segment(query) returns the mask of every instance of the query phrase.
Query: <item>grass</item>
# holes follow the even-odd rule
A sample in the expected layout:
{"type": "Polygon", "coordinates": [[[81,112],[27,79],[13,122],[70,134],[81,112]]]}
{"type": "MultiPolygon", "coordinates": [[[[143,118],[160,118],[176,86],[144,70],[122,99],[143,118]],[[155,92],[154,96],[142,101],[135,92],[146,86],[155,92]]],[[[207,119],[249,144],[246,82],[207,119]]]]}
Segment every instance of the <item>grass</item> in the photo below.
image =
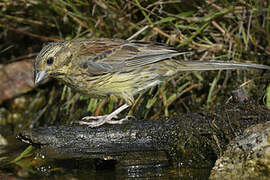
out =
{"type": "MultiPolygon", "coordinates": [[[[269,65],[270,45],[270,3],[266,1],[259,2],[255,0],[245,1],[239,0],[229,1],[225,0],[211,2],[207,0],[180,1],[170,0],[166,1],[156,0],[147,1],[139,0],[130,1],[118,0],[107,1],[103,0],[96,1],[78,0],[74,1],[68,0],[51,0],[47,1],[39,0],[26,1],[21,0],[15,1],[5,0],[0,3],[1,10],[0,15],[0,36],[1,40],[0,49],[1,58],[0,63],[7,63],[34,57],[39,51],[44,43],[51,41],[107,37],[112,38],[132,39],[162,42],[178,47],[186,46],[194,52],[191,58],[199,60],[206,60],[215,59],[257,63],[269,65]]],[[[174,78],[136,98],[136,105],[131,108],[129,114],[135,113],[137,117],[154,119],[162,115],[169,116],[178,111],[184,112],[197,110],[206,105],[210,106],[214,104],[225,102],[233,89],[239,87],[241,83],[261,75],[261,71],[251,71],[247,73],[242,71],[216,72],[198,72],[188,73],[174,78]]],[[[60,86],[61,91],[54,93],[54,103],[48,97],[47,105],[43,106],[42,117],[61,118],[68,122],[90,112],[97,115],[110,112],[124,101],[117,100],[113,97],[107,100],[100,100],[77,95],[68,88],[60,83],[52,83],[44,92],[44,96],[50,96],[52,89],[60,86]],[[51,112],[49,111],[57,106],[57,110],[51,112]]],[[[269,80],[253,81],[247,85],[246,90],[262,101],[269,80]],[[254,89],[262,89],[259,93],[254,89]]],[[[269,89],[268,87],[267,105],[269,108],[269,89]]]]}

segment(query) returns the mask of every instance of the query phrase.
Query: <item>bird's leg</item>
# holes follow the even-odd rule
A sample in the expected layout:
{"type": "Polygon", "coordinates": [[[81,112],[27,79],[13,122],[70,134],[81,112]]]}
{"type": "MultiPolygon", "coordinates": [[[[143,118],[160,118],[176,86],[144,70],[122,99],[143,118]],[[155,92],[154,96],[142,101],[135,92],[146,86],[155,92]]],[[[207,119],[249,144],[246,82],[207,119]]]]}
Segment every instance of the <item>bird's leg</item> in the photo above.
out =
{"type": "Polygon", "coordinates": [[[99,116],[87,116],[81,119],[84,120],[92,120],[96,119],[97,120],[92,122],[80,121],[75,122],[78,123],[82,125],[87,125],[91,127],[97,127],[102,125],[106,123],[111,124],[121,124],[129,119],[129,116],[126,117],[122,119],[118,120],[111,120],[118,117],[117,116],[117,115],[124,110],[130,106],[127,104],[125,104],[123,105],[111,113],[107,115],[99,116]]]}

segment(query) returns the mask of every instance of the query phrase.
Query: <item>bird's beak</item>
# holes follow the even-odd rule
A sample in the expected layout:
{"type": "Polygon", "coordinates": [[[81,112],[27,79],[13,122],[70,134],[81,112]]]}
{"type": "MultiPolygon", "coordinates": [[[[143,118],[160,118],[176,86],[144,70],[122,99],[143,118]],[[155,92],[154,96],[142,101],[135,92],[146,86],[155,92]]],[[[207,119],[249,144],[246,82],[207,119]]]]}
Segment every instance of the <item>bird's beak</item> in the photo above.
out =
{"type": "Polygon", "coordinates": [[[35,70],[34,73],[34,81],[35,85],[39,84],[42,80],[46,79],[47,75],[47,72],[44,70],[38,71],[40,70],[35,70]]]}

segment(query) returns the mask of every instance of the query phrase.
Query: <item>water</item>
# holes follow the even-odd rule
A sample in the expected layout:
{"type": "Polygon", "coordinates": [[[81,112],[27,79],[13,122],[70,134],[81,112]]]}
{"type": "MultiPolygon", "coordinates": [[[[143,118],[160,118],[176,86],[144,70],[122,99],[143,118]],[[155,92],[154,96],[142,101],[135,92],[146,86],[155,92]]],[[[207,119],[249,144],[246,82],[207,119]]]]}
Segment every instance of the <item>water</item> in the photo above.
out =
{"type": "Polygon", "coordinates": [[[34,150],[27,154],[19,161],[12,163],[11,162],[28,147],[26,145],[18,141],[14,138],[8,141],[11,142],[8,146],[0,146],[0,179],[12,179],[10,178],[19,179],[23,178],[26,179],[38,179],[47,180],[56,179],[54,180],[69,179],[75,180],[78,179],[104,179],[108,180],[113,179],[186,179],[208,179],[211,168],[183,168],[175,167],[167,163],[153,164],[125,165],[117,160],[103,160],[95,158],[93,159],[78,159],[65,157],[64,159],[55,159],[52,157],[46,157],[37,149],[34,150]]]}

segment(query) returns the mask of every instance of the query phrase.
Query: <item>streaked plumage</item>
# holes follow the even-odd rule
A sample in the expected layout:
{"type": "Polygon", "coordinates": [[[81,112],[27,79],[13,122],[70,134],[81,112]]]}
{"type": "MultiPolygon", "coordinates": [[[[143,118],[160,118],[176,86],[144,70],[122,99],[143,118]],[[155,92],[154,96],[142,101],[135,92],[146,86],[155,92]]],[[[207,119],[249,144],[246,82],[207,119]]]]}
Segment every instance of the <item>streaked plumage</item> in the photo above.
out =
{"type": "MultiPolygon", "coordinates": [[[[266,69],[270,69],[269,66],[254,64],[250,64],[233,62],[211,61],[183,61],[179,58],[172,58],[188,52],[179,52],[175,49],[166,45],[152,42],[128,41],[117,39],[91,39],[87,40],[80,40],[51,43],[44,47],[36,58],[35,65],[35,82],[38,83],[46,77],[52,77],[63,81],[74,90],[87,95],[98,97],[105,97],[112,94],[125,100],[127,104],[124,109],[133,103],[133,96],[144,90],[161,83],[167,77],[172,76],[180,72],[195,70],[243,69],[249,68],[266,69]]],[[[93,127],[106,123],[112,123],[111,120],[104,120],[106,116],[98,118],[100,123],[95,124],[95,122],[80,124],[87,124],[93,127]]]]}

